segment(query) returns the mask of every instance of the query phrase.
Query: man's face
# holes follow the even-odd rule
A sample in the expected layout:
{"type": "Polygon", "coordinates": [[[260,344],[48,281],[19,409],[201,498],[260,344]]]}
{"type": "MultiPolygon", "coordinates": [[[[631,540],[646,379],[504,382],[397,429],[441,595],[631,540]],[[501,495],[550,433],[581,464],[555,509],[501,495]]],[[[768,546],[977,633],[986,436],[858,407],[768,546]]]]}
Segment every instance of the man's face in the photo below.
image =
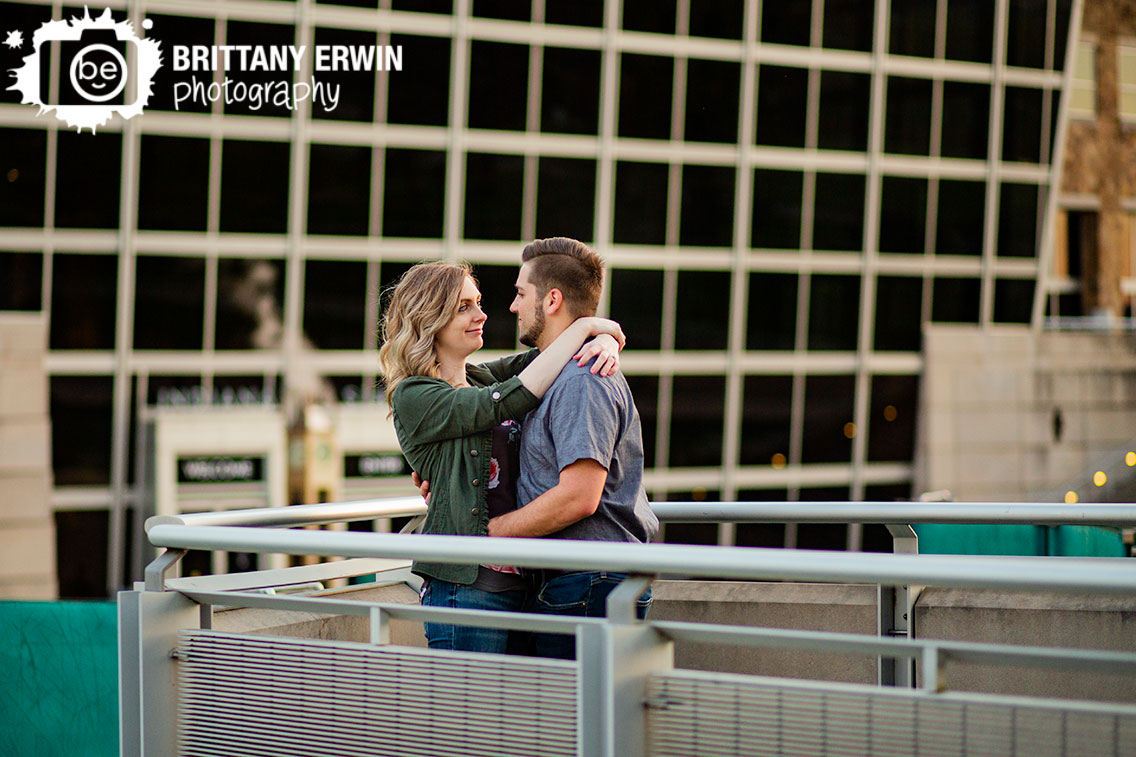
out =
{"type": "Polygon", "coordinates": [[[539,346],[540,339],[545,329],[545,316],[543,306],[543,298],[539,297],[535,286],[529,282],[529,264],[525,262],[520,269],[515,285],[516,295],[509,309],[517,315],[521,343],[527,346],[534,347],[539,346]]]}

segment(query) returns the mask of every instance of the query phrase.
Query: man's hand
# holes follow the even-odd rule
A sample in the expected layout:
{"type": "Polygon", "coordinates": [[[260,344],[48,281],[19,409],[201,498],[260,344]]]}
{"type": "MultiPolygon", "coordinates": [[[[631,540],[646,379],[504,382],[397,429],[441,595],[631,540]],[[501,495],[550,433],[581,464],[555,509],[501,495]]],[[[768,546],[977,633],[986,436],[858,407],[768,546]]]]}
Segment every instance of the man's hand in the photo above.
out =
{"type": "Polygon", "coordinates": [[[528,504],[507,514],[489,520],[489,536],[538,537],[554,533],[595,513],[606,482],[607,470],[596,460],[583,458],[565,467],[560,473],[558,484],[528,504]]]}
{"type": "Polygon", "coordinates": [[[412,472],[412,482],[428,505],[430,498],[430,486],[428,481],[425,481],[420,478],[417,472],[412,472]]]}

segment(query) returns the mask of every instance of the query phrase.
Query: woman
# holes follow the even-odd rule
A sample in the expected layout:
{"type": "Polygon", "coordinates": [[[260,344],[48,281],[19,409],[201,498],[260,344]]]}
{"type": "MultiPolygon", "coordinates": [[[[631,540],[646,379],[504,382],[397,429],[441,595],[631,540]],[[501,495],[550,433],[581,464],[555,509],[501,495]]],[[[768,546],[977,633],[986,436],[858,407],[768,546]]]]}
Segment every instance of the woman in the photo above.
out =
{"type": "MultiPolygon", "coordinates": [[[[469,265],[438,262],[415,265],[397,283],[385,312],[380,360],[386,383],[386,394],[401,447],[413,469],[431,484],[431,497],[423,529],[428,534],[486,535],[489,518],[515,508],[515,485],[518,466],[519,420],[537,405],[569,359],[579,359],[581,365],[596,357],[592,370],[606,376],[618,367],[618,352],[625,340],[617,323],[601,318],[580,318],[543,352],[534,350],[478,365],[466,365],[466,359],[483,345],[482,331],[487,317],[480,307],[481,297],[469,265]]],[[[518,569],[507,566],[456,565],[416,561],[412,571],[426,579],[422,599],[423,605],[511,611],[523,610],[529,585],[518,569]]],[[[505,653],[509,634],[504,630],[425,623],[429,647],[505,653]]]]}

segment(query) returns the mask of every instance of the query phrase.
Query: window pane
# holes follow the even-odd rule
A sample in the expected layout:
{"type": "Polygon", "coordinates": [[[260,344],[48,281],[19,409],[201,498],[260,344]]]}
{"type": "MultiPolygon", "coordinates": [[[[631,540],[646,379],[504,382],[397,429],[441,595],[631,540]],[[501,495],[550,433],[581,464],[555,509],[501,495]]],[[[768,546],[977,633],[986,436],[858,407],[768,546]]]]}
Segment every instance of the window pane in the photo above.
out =
{"type": "Polygon", "coordinates": [[[791,376],[745,376],[744,381],[739,463],[743,465],[775,465],[779,467],[788,460],[790,439],[790,424],[793,380],[791,376]]]}
{"type": "Polygon", "coordinates": [[[932,84],[930,80],[893,76],[887,78],[887,94],[884,151],[889,153],[927,155],[930,151],[930,131],[932,84]]]}
{"type": "Polygon", "coordinates": [[[938,191],[936,253],[951,255],[982,255],[985,206],[985,183],[980,181],[940,180],[938,191]]]}
{"type": "Polygon", "coordinates": [[[522,21],[528,21],[531,17],[531,5],[529,0],[473,0],[473,16],[522,21]]]}
{"type": "MultiPolygon", "coordinates": [[[[452,13],[453,5],[452,0],[393,0],[392,9],[398,11],[424,12],[442,14],[448,14],[452,13]]],[[[368,3],[373,6],[372,0],[367,0],[368,3]]]]}
{"type": "Polygon", "coordinates": [[[670,467],[720,466],[722,462],[722,452],[725,382],[725,378],[721,376],[676,376],[673,380],[673,398],[669,457],[670,467]]]}
{"type": "Polygon", "coordinates": [[[594,50],[586,50],[548,47],[544,50],[541,103],[541,130],[545,132],[588,134],[597,134],[598,128],[601,52],[594,50]]]}
{"type": "Polygon", "coordinates": [[[451,41],[447,38],[396,34],[391,36],[391,44],[403,46],[404,63],[402,71],[388,74],[388,94],[387,119],[390,123],[446,126],[449,121],[449,84],[451,41]]]}
{"type": "Polygon", "coordinates": [[[628,349],[656,350],[661,348],[661,329],[664,273],[659,270],[612,269],[610,279],[610,306],[611,318],[620,323],[628,339],[628,349]]]}
{"type": "Polygon", "coordinates": [[[733,167],[684,165],[682,176],[682,200],[680,234],[680,244],[686,246],[731,246],[733,233],[735,173],[733,167]]]}
{"type": "Polygon", "coordinates": [[[307,226],[309,234],[333,234],[367,236],[370,210],[371,147],[311,144],[310,150],[307,226]]]}
{"type": "Polygon", "coordinates": [[[1005,103],[1003,131],[1002,159],[1006,161],[1020,161],[1036,163],[1041,161],[1041,136],[1043,92],[1039,89],[1006,86],[1005,91],[1005,103]]]}
{"type": "Polygon", "coordinates": [[[918,398],[919,376],[908,376],[878,375],[871,378],[871,393],[868,450],[868,461],[888,461],[911,462],[914,455],[916,420],[918,409],[918,398]]]}
{"type": "Polygon", "coordinates": [[[649,468],[655,467],[656,463],[657,415],[659,380],[657,376],[638,376],[628,375],[626,378],[633,396],[635,405],[640,417],[644,452],[644,467],[649,468]]]}
{"type": "Polygon", "coordinates": [[[147,37],[153,36],[160,40],[165,64],[158,69],[152,80],[152,91],[146,109],[188,112],[211,112],[210,103],[202,104],[199,98],[189,97],[175,103],[174,88],[176,81],[192,85],[198,83],[206,87],[213,82],[212,72],[174,72],[167,58],[174,46],[213,46],[215,23],[212,18],[197,18],[147,13],[145,17],[154,23],[151,30],[139,33],[147,37]]]}
{"type": "MultiPolygon", "coordinates": [[[[806,126],[808,75],[807,69],[765,65],[760,65],[759,70],[759,80],[756,133],[756,143],[762,145],[804,147],[806,126]]],[[[780,5],[796,7],[799,3],[785,3],[780,5]]],[[[764,4],[767,11],[772,4],[764,4]]]]}
{"type": "Polygon", "coordinates": [[[621,56],[620,87],[619,136],[626,137],[669,139],[671,127],[671,94],[673,86],[673,58],[625,53],[621,56]]]}
{"type": "Polygon", "coordinates": [[[863,246],[863,224],[865,179],[863,175],[818,173],[816,177],[816,197],[813,224],[813,249],[828,250],[861,251],[863,246]]]}
{"type": "Polygon", "coordinates": [[[958,278],[938,277],[933,281],[932,320],[936,322],[954,322],[977,323],[980,315],[980,303],[981,281],[975,278],[958,278]]]}
{"type": "Polygon", "coordinates": [[[388,148],[385,156],[383,210],[383,236],[388,237],[412,237],[441,238],[443,234],[445,190],[446,153],[441,151],[388,148]]]}
{"type": "Polygon", "coordinates": [[[111,255],[58,254],[53,255],[50,342],[51,349],[113,349],[115,344],[117,273],[118,257],[111,255]]]}
{"type": "Polygon", "coordinates": [[[946,81],[944,85],[944,92],[941,155],[946,157],[969,158],[983,160],[987,159],[990,97],[990,86],[985,84],[946,81]]]}
{"type": "Polygon", "coordinates": [[[728,343],[730,296],[730,273],[717,271],[679,271],[677,285],[675,349],[712,350],[726,349],[728,343]]]}
{"type": "Polygon", "coordinates": [[[584,241],[593,240],[596,168],[596,160],[588,159],[542,157],[539,162],[539,171],[536,222],[536,238],[565,236],[584,241]]]}
{"type": "Polygon", "coordinates": [[[55,486],[90,485],[105,485],[110,483],[110,463],[112,444],[112,399],[113,379],[108,376],[51,376],[50,381],[50,413],[52,421],[52,464],[55,486]]]}
{"type": "Polygon", "coordinates": [[[16,252],[0,251],[0,282],[5,282],[0,288],[0,311],[37,311],[42,309],[42,292],[43,254],[39,252],[16,252]]]}
{"type": "Polygon", "coordinates": [[[757,248],[800,249],[803,176],[800,172],[760,168],[755,170],[753,193],[753,210],[751,234],[751,246],[757,248]]]}
{"type": "Polygon", "coordinates": [[[180,376],[174,375],[149,375],[147,382],[147,393],[146,404],[150,406],[182,406],[202,403],[202,388],[201,377],[197,375],[180,376]]]}
{"type": "Polygon", "coordinates": [[[1058,70],[1063,70],[1065,64],[1067,36],[1073,0],[1056,0],[1056,29],[1053,37],[1054,49],[1054,67],[1058,70]]]}
{"type": "Polygon", "coordinates": [[[109,513],[106,509],[89,510],[58,511],[54,513],[56,533],[56,561],[60,599],[107,599],[109,513]]]}
{"type": "Polygon", "coordinates": [[[521,156],[468,153],[467,158],[464,227],[464,237],[471,239],[498,239],[519,240],[521,235],[522,204],[524,160],[521,156]]]}
{"type": "Polygon", "coordinates": [[[696,0],[690,4],[689,33],[692,36],[711,37],[727,39],[741,39],[744,22],[744,0],[696,0]]]}
{"type": "Polygon", "coordinates": [[[121,133],[103,132],[95,135],[62,129],[58,131],[57,153],[58,157],[55,191],[55,224],[59,227],[86,228],[117,228],[119,224],[119,203],[121,168],[121,133]]]}
{"type": "Polygon", "coordinates": [[[471,45],[469,104],[469,128],[524,130],[526,125],[527,92],[529,61],[529,47],[521,45],[474,40],[471,45]]]}
{"type": "Polygon", "coordinates": [[[285,233],[287,229],[290,144],[283,142],[263,142],[225,139],[222,148],[222,165],[220,227],[222,231],[272,233],[285,233]]]}
{"type": "Polygon", "coordinates": [[[201,258],[142,256],[136,258],[134,305],[134,349],[201,350],[203,343],[205,261],[201,258]]]}
{"type": "MultiPolygon", "coordinates": [[[[735,546],[779,548],[785,547],[785,525],[769,523],[737,523],[735,530],[735,546]]],[[[737,496],[738,501],[751,502],[782,502],[787,501],[787,491],[783,489],[746,489],[738,491],[737,496]]]]}
{"type": "Polygon", "coordinates": [[[603,0],[545,0],[545,22],[551,24],[559,24],[598,27],[603,26],[604,16],[604,5],[603,0]]]}
{"type": "Polygon", "coordinates": [[[794,350],[797,314],[798,274],[762,273],[750,273],[747,319],[746,350],[794,350]]]}
{"type": "Polygon", "coordinates": [[[1006,61],[1007,65],[1037,68],[1043,68],[1045,58],[1047,15],[1045,8],[1046,4],[1033,0],[1009,0],[1009,16],[1006,61]]]}
{"type": "MultiPolygon", "coordinates": [[[[226,45],[275,46],[287,46],[297,44],[295,30],[291,25],[230,20],[227,24],[226,45]]],[[[257,102],[250,97],[244,100],[222,103],[224,114],[289,117],[293,114],[285,105],[276,105],[273,101],[257,102]]],[[[281,72],[271,71],[247,71],[234,65],[233,69],[226,72],[225,76],[235,83],[240,82],[250,87],[254,86],[265,87],[280,80],[281,72]]]]}
{"type": "Polygon", "coordinates": [[[891,54],[930,57],[934,55],[935,22],[936,12],[935,4],[922,0],[891,0],[890,21],[889,50],[891,54]]]}
{"type": "Polygon", "coordinates": [[[805,384],[805,409],[802,451],[802,463],[847,463],[851,461],[852,441],[855,431],[853,424],[855,381],[855,376],[807,376],[805,384]]]}
{"type": "Polygon", "coordinates": [[[921,322],[922,278],[903,276],[881,276],[877,278],[874,348],[880,351],[918,351],[921,346],[921,322]]]}
{"type": "Polygon", "coordinates": [[[616,166],[615,207],[613,241],[619,243],[660,245],[665,243],[666,220],[669,168],[666,164],[619,161],[616,166]]]}
{"type": "Polygon", "coordinates": [[[860,276],[813,274],[811,281],[809,309],[808,350],[855,350],[857,346],[860,311],[860,276]]]}
{"type": "Polygon", "coordinates": [[[993,320],[997,322],[1006,323],[1027,323],[1031,321],[1034,296],[1035,292],[1035,284],[1034,280],[1012,279],[998,279],[995,283],[994,306],[993,320]]]}
{"type": "Polygon", "coordinates": [[[949,0],[947,14],[946,45],[946,58],[988,63],[992,61],[993,30],[995,25],[994,10],[995,4],[985,0],[949,0]]]}
{"type": "Polygon", "coordinates": [[[487,318],[483,332],[484,345],[486,349],[514,350],[518,349],[516,317],[508,309],[514,298],[518,268],[517,264],[503,265],[480,264],[476,267],[475,272],[482,295],[482,306],[487,318]]]}
{"type": "Polygon", "coordinates": [[[818,147],[822,149],[847,150],[867,150],[868,121],[870,96],[870,76],[866,74],[831,71],[823,71],[821,75],[818,147]]]}
{"type": "Polygon", "coordinates": [[[872,47],[875,14],[874,3],[869,0],[825,0],[823,7],[823,47],[865,51],[871,51],[872,47]]]}
{"type": "Polygon", "coordinates": [[[689,141],[733,143],[737,141],[737,131],[740,73],[740,65],[732,62],[700,60],[688,60],[687,69],[687,96],[686,101],[684,138],[689,141]]]}
{"type": "Polygon", "coordinates": [[[318,349],[362,349],[364,344],[367,268],[366,262],[309,260],[304,265],[303,332],[318,349]]]}
{"type": "Polygon", "coordinates": [[[138,229],[206,231],[207,218],[210,144],[208,139],[168,137],[143,134],[141,139],[138,229]]]}
{"type": "Polygon", "coordinates": [[[38,228],[44,225],[44,213],[46,145],[46,129],[8,129],[0,129],[0,226],[9,226],[38,228]]]}
{"type": "Polygon", "coordinates": [[[670,34],[675,33],[676,9],[676,0],[624,0],[622,25],[625,30],[629,30],[670,34]]]}
{"type": "MultiPolygon", "coordinates": [[[[333,87],[339,87],[339,97],[334,109],[328,109],[321,99],[315,98],[311,101],[311,118],[372,122],[374,115],[375,71],[357,70],[335,71],[317,71],[318,82],[333,87]]],[[[401,76],[401,71],[386,72],[386,65],[385,50],[376,47],[379,41],[374,31],[322,28],[315,28],[314,43],[318,46],[328,46],[337,45],[376,50],[379,59],[374,67],[383,69],[378,75],[392,79],[401,76]]]]}
{"type": "Polygon", "coordinates": [[[914,253],[924,253],[927,206],[927,180],[922,178],[890,177],[884,176],[882,180],[879,248],[881,252],[914,253]]]}
{"type": "MultiPolygon", "coordinates": [[[[40,28],[42,24],[52,19],[52,5],[33,5],[20,2],[2,2],[0,6],[0,16],[4,19],[5,33],[12,30],[21,30],[24,38],[23,55],[30,54],[31,50],[28,45],[33,41],[34,31],[40,28]]],[[[12,84],[9,72],[4,73],[5,84],[0,87],[0,103],[20,104],[22,97],[20,92],[8,88],[12,84]]],[[[15,57],[5,59],[5,68],[14,68],[19,64],[15,57]]],[[[7,137],[6,130],[0,130],[0,149],[3,149],[3,139],[7,137]]],[[[160,17],[147,14],[151,19],[160,17]]]]}
{"type": "Polygon", "coordinates": [[[1000,256],[1027,257],[1036,257],[1037,248],[1038,186],[1033,184],[1002,183],[1001,187],[999,213],[998,248],[996,253],[1000,256]]]}
{"type": "Polygon", "coordinates": [[[218,263],[218,293],[215,343],[216,349],[272,349],[280,347],[282,336],[282,310],[285,270],[283,261],[258,259],[221,259],[218,263]]]}
{"type": "Polygon", "coordinates": [[[761,41],[768,43],[802,45],[806,46],[810,44],[811,2],[763,2],[762,7],[761,32],[761,41]]]}

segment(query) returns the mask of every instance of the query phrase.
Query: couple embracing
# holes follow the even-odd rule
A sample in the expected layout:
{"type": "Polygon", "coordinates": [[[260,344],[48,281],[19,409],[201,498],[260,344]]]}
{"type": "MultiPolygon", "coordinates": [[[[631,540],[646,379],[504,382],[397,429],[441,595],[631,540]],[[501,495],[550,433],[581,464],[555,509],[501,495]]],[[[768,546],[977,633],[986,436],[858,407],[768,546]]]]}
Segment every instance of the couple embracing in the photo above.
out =
{"type": "MultiPolygon", "coordinates": [[[[584,243],[562,237],[535,241],[524,248],[512,305],[527,352],[474,366],[465,360],[483,345],[482,330],[487,317],[469,265],[435,262],[413,266],[394,288],[384,319],[380,358],[397,435],[406,458],[431,491],[423,533],[581,539],[622,542],[648,542],[658,531],[658,520],[649,507],[642,482],[643,448],[640,422],[627,382],[617,367],[625,338],[617,322],[595,317],[604,278],[603,260],[584,243]]],[[[412,570],[424,578],[423,605],[602,617],[607,596],[624,576],[615,572],[525,570],[503,565],[454,565],[416,561],[412,570]]],[[[572,635],[533,633],[531,640],[505,630],[425,623],[429,647],[499,653],[517,651],[570,660],[576,653],[572,635]]],[[[646,615],[650,592],[639,600],[640,617],[646,615]]]]}

